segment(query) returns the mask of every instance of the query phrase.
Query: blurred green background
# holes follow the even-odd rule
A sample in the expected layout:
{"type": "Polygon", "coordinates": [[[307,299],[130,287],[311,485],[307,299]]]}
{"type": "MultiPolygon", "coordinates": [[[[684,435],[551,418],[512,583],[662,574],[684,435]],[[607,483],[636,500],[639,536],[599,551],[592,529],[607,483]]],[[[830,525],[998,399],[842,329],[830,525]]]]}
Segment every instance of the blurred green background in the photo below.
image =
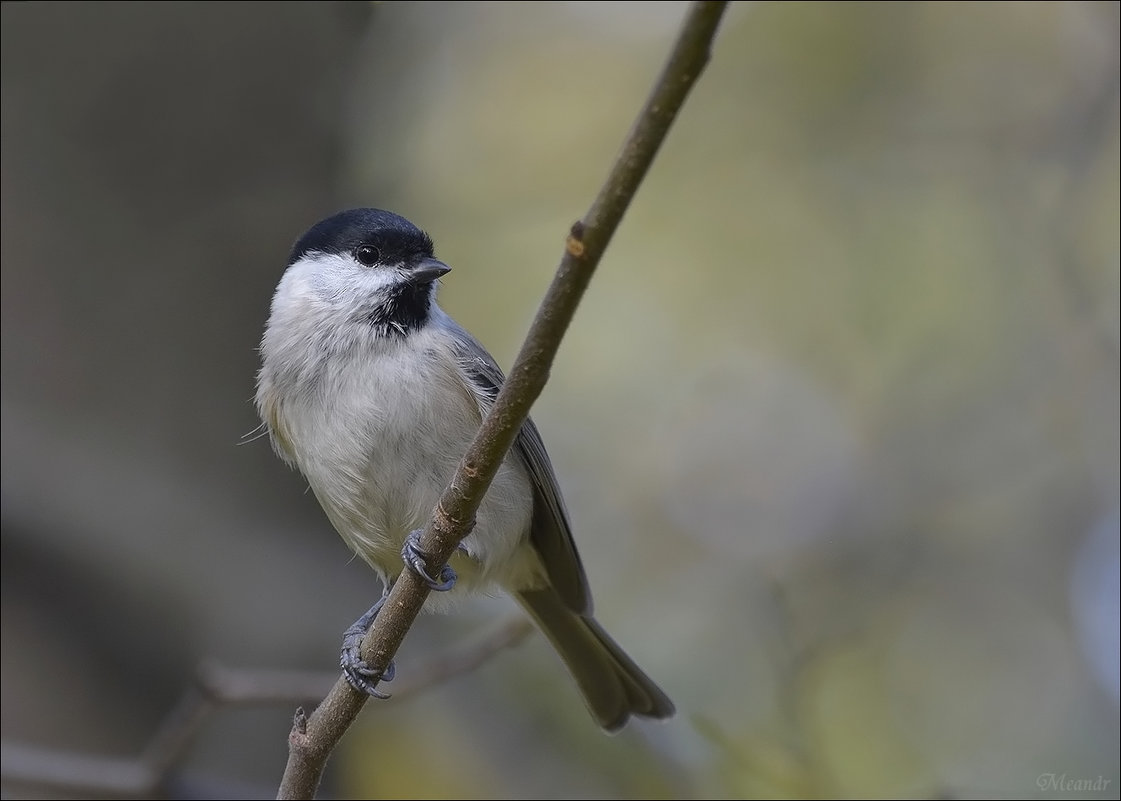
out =
{"type": "MultiPolygon", "coordinates": [[[[1119,244],[1118,3],[737,3],[722,24],[714,56],[600,267],[535,412],[564,489],[603,623],[676,700],[680,714],[667,724],[640,723],[609,739],[596,730],[550,647],[538,637],[415,699],[369,704],[332,761],[323,794],[338,797],[1119,797],[1119,244]],[[1104,781],[1102,791],[1065,792],[1046,777],[1104,781]]],[[[238,445],[254,426],[255,348],[291,242],[314,221],[349,205],[389,207],[429,230],[453,272],[443,281],[442,304],[508,367],[560,256],[567,227],[585,211],[659,68],[685,8],[682,3],[3,3],[2,18],[3,741],[118,756],[139,753],[205,656],[236,666],[333,668],[341,631],[379,595],[377,581],[347,552],[297,475],[284,469],[264,440],[238,445]]],[[[291,707],[225,711],[209,724],[166,790],[168,797],[272,797],[283,767],[291,707]]],[[[403,675],[517,612],[506,599],[481,599],[454,616],[422,618],[397,659],[403,675]]],[[[4,797],[51,793],[9,784],[4,797]]]]}

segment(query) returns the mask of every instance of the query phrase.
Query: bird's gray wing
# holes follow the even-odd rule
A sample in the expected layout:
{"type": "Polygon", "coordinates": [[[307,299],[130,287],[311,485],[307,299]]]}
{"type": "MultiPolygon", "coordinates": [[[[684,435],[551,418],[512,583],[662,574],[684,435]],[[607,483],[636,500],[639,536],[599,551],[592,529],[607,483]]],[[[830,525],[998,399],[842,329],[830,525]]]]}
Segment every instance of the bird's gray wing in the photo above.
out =
{"type": "MultiPolygon", "coordinates": [[[[540,555],[550,583],[568,608],[582,615],[590,615],[592,611],[591,597],[585,573],[572,534],[564,502],[542,439],[531,418],[526,419],[511,449],[526,467],[534,488],[534,501],[531,534],[531,542],[540,555]]],[[[504,381],[504,375],[492,357],[471,335],[457,326],[452,332],[457,344],[457,360],[469,382],[469,388],[478,400],[483,416],[488,412],[504,381]]]]}

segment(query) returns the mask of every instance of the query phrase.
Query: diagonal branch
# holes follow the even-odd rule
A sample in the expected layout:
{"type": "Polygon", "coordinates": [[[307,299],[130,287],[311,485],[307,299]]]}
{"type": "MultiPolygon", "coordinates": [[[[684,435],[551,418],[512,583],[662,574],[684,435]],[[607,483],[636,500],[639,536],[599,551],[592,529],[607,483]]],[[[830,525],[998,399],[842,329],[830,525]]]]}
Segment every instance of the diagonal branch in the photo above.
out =
{"type": "MultiPolygon", "coordinates": [[[[555,354],[595,269],[687,95],[710,58],[711,45],[726,2],[692,2],[667,63],[630,132],[600,192],[584,219],[574,224],[567,238],[565,253],[518,356],[492,408],[439,501],[421,539],[421,548],[438,564],[444,564],[474,525],[474,518],[485,493],[547,379],[555,354]]],[[[310,717],[298,716],[289,738],[289,759],[277,796],[281,799],[313,798],[329,755],[368,699],[341,679],[310,717]]],[[[429,589],[411,570],[404,570],[399,577],[363,643],[362,657],[372,668],[386,668],[428,597],[429,589]]]]}

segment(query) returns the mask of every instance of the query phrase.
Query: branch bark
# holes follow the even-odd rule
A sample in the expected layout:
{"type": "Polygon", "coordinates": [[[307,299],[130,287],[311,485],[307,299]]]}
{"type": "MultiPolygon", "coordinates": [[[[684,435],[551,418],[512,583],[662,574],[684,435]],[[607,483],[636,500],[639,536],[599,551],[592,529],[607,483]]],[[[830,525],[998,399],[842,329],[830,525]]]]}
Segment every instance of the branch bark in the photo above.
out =
{"type": "MultiPolygon", "coordinates": [[[[666,65],[628,135],[604,185],[584,218],[572,226],[560,264],[515,362],[491,410],[438,503],[422,536],[421,547],[438,565],[446,562],[471,528],[484,495],[533,404],[542,391],[557,350],[594,271],[691,88],[709,60],[712,42],[727,2],[692,2],[666,65]]],[[[313,799],[329,755],[368,699],[341,678],[310,718],[298,716],[289,737],[289,759],[278,793],[278,799],[313,799]]],[[[402,571],[362,645],[363,659],[374,668],[386,668],[428,597],[429,589],[411,570],[402,571]]]]}

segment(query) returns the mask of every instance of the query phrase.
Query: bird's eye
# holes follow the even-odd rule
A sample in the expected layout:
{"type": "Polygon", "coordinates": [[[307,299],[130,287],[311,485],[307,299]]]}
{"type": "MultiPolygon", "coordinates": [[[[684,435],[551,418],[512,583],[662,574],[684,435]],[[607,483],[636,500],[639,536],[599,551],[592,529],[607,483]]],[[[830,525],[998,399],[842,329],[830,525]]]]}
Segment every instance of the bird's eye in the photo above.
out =
{"type": "Polygon", "coordinates": [[[380,251],[374,245],[364,244],[358,246],[354,252],[354,258],[360,263],[366,266],[372,266],[378,263],[381,256],[380,251]]]}

